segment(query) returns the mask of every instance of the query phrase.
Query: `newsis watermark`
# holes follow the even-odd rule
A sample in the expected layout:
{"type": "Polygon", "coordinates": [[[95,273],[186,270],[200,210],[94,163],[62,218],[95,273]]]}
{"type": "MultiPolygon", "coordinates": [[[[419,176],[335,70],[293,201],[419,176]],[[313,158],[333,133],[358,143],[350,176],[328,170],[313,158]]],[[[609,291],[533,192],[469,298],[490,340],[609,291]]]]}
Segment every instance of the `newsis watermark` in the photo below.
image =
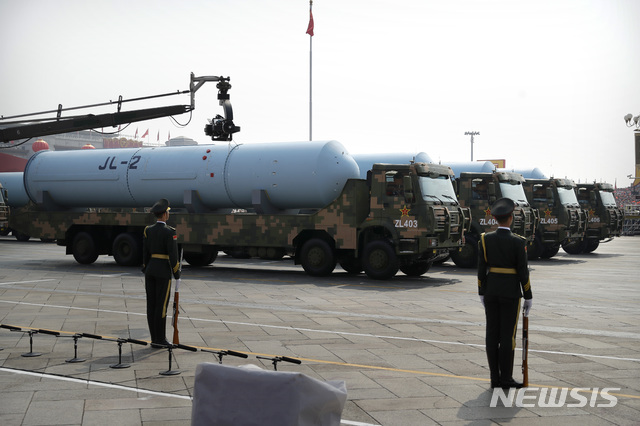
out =
{"type": "Polygon", "coordinates": [[[588,405],[591,407],[606,408],[616,407],[618,400],[616,396],[610,394],[611,391],[620,391],[621,388],[548,388],[527,387],[518,389],[512,388],[507,390],[500,388],[494,388],[490,404],[490,407],[497,407],[499,400],[504,407],[511,407],[515,406],[520,408],[543,407],[559,408],[560,407],[584,407],[588,405]]]}

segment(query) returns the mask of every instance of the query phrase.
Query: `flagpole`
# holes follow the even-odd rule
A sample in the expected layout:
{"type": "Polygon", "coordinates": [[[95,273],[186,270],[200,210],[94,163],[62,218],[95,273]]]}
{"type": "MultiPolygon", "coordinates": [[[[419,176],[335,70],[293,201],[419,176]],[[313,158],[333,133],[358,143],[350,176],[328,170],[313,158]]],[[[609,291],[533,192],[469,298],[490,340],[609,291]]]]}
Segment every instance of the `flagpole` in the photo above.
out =
{"type": "MultiPolygon", "coordinates": [[[[309,40],[310,40],[309,65],[309,141],[312,141],[312,49],[313,29],[313,25],[312,8],[313,0],[310,0],[310,27],[311,31],[309,40]]],[[[309,29],[307,32],[309,33],[309,29]]]]}

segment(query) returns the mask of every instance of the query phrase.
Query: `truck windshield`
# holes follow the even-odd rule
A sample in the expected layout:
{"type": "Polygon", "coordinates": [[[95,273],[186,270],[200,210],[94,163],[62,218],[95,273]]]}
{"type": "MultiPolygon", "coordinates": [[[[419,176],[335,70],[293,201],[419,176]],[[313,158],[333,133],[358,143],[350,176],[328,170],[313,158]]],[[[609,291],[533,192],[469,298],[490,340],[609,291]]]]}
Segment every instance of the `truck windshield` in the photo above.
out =
{"type": "Polygon", "coordinates": [[[434,178],[423,176],[419,176],[419,183],[422,196],[425,201],[432,201],[436,199],[442,202],[450,202],[458,205],[458,203],[451,180],[448,176],[441,176],[434,178]]]}
{"type": "Polygon", "coordinates": [[[568,206],[578,206],[578,201],[574,190],[571,188],[557,187],[558,193],[561,204],[568,206]]]}
{"type": "Polygon", "coordinates": [[[615,198],[612,192],[602,191],[600,191],[600,194],[603,204],[608,207],[617,207],[616,203],[615,198]]]}
{"type": "Polygon", "coordinates": [[[508,182],[499,182],[500,187],[502,196],[511,199],[519,204],[528,205],[525,193],[523,188],[521,184],[511,184],[508,182]]]}

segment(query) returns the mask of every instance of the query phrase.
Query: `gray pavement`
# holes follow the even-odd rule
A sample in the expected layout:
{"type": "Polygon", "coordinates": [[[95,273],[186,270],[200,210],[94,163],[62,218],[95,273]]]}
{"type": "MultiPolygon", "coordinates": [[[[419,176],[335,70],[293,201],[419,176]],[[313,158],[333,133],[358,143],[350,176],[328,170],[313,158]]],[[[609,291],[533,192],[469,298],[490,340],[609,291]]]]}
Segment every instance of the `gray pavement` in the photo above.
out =
{"type": "MultiPolygon", "coordinates": [[[[344,380],[349,394],[341,422],[348,425],[488,424],[567,425],[640,424],[640,337],[638,307],[640,300],[640,237],[622,237],[601,246],[591,255],[569,256],[562,251],[551,260],[531,262],[534,303],[530,318],[529,389],[511,404],[500,399],[493,408],[484,348],[483,310],[478,300],[475,271],[459,269],[449,262],[433,268],[419,279],[399,275],[393,280],[381,282],[343,273],[339,266],[330,278],[311,278],[289,260],[278,261],[238,260],[222,255],[212,266],[200,269],[185,267],[181,289],[180,340],[182,344],[214,350],[233,350],[250,354],[247,359],[225,356],[224,365],[252,364],[272,370],[272,363],[255,356],[286,356],[302,360],[301,365],[279,362],[278,371],[298,371],[320,380],[344,380]],[[559,400],[564,390],[566,403],[556,407],[543,406],[559,400]]],[[[219,361],[214,354],[175,349],[172,367],[182,373],[170,377],[158,374],[169,367],[168,351],[129,343],[122,344],[122,361],[132,365],[126,369],[109,368],[119,362],[117,342],[84,338],[78,340],[78,355],[86,362],[64,362],[74,356],[73,334],[82,332],[116,338],[149,339],[146,323],[143,277],[137,268],[121,268],[109,257],[102,255],[94,265],[79,265],[56,244],[33,241],[20,243],[9,237],[0,237],[0,323],[20,327],[61,331],[61,336],[33,334],[33,350],[43,354],[37,357],[21,356],[30,351],[29,334],[0,328],[0,425],[189,425],[195,368],[199,363],[219,361]]],[[[520,350],[516,351],[516,379],[520,379],[520,350]]]]}

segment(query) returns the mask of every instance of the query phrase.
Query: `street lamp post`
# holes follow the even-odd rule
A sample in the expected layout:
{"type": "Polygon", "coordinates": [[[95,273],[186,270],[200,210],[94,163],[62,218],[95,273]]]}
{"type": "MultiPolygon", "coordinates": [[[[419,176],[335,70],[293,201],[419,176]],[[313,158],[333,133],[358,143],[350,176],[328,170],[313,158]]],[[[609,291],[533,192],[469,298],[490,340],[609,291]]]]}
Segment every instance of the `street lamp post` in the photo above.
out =
{"type": "Polygon", "coordinates": [[[466,134],[464,135],[470,135],[471,139],[471,160],[473,163],[473,150],[474,136],[476,135],[480,135],[480,132],[474,131],[468,131],[464,133],[466,134]]]}
{"type": "Polygon", "coordinates": [[[635,186],[640,185],[640,114],[634,117],[631,113],[624,116],[624,118],[627,127],[635,127],[634,131],[635,147],[635,157],[636,161],[635,168],[635,176],[628,175],[628,177],[633,179],[632,186],[637,187],[635,186]]]}

